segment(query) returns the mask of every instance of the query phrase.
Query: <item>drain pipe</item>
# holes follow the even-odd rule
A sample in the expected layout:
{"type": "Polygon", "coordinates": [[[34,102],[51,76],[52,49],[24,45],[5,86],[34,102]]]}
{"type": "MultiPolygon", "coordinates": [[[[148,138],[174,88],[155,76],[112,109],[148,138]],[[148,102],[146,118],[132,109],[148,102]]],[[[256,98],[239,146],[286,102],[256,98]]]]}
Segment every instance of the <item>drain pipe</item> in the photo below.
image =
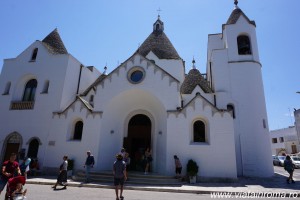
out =
{"type": "Polygon", "coordinates": [[[78,80],[78,82],[76,94],[78,95],[79,94],[79,90],[81,78],[81,75],[83,66],[81,63],[80,68],[78,80]]]}

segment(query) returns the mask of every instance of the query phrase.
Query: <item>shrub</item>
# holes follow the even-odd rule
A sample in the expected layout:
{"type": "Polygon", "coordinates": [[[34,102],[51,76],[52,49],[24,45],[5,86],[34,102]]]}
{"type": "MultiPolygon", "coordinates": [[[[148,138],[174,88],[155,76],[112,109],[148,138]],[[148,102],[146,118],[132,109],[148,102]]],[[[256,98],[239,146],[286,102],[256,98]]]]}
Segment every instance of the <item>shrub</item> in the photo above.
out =
{"type": "Polygon", "coordinates": [[[196,176],[198,172],[199,168],[197,164],[194,160],[190,159],[187,164],[187,172],[189,176],[196,176]]]}

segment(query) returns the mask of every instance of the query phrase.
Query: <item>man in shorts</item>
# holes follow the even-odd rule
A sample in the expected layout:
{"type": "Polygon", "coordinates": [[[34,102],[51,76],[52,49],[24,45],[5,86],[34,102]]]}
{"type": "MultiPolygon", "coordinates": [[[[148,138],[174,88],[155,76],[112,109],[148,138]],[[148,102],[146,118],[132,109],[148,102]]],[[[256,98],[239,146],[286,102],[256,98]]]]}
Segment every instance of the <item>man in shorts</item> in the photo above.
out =
{"type": "Polygon", "coordinates": [[[115,186],[116,200],[119,200],[118,191],[118,187],[120,184],[120,199],[121,199],[125,198],[122,196],[123,192],[123,188],[124,182],[127,178],[126,175],[126,164],[123,160],[123,158],[122,154],[117,154],[116,156],[117,160],[114,162],[113,166],[114,184],[115,186]]]}
{"type": "Polygon", "coordinates": [[[19,174],[17,175],[21,175],[21,173],[18,162],[16,162],[16,157],[17,157],[15,153],[13,153],[10,155],[10,159],[4,162],[2,166],[2,171],[0,179],[0,195],[3,190],[9,179],[13,177],[16,172],[19,174]]]}

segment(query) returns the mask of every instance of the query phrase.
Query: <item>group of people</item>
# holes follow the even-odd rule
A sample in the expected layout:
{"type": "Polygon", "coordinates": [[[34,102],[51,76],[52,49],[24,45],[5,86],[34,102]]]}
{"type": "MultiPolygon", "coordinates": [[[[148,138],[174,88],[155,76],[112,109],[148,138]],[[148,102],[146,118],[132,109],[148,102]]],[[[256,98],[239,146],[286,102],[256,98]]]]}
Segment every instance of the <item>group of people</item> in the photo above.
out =
{"type": "Polygon", "coordinates": [[[23,190],[23,185],[25,184],[25,180],[27,177],[27,173],[29,170],[28,165],[29,167],[30,159],[31,158],[25,159],[21,165],[16,161],[17,155],[16,153],[12,153],[10,156],[9,160],[3,162],[1,170],[0,183],[0,195],[8,182],[11,182],[10,188],[8,185],[6,191],[6,196],[14,197],[17,193],[25,197],[27,190],[23,190]],[[19,176],[21,178],[15,178],[19,176]],[[21,181],[18,180],[23,180],[21,181]],[[11,186],[13,185],[14,187],[11,186]]]}

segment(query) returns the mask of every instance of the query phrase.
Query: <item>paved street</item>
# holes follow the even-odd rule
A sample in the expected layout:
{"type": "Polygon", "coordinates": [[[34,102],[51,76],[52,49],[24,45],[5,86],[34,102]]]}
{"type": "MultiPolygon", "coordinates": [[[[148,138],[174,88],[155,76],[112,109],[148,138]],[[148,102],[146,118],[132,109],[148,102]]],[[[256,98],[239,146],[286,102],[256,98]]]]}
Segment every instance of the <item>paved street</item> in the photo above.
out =
{"type": "MultiPolygon", "coordinates": [[[[295,184],[286,184],[285,180],[287,175],[283,168],[275,166],[274,168],[276,173],[272,179],[240,178],[238,182],[230,183],[198,183],[193,185],[187,184],[177,187],[173,186],[165,187],[130,186],[126,185],[128,188],[124,193],[125,199],[140,200],[149,200],[155,199],[159,200],[180,199],[178,200],[187,199],[191,200],[206,199],[219,199],[223,198],[230,199],[253,199],[255,194],[260,193],[263,195],[269,195],[264,198],[258,198],[261,199],[288,199],[282,197],[290,194],[299,195],[300,175],[300,169],[295,169],[295,184]],[[277,198],[271,198],[273,194],[278,195],[277,198]]],[[[115,199],[114,190],[110,188],[110,185],[92,184],[82,184],[78,182],[70,180],[69,183],[70,185],[67,190],[60,190],[52,191],[51,186],[55,181],[56,177],[33,177],[28,179],[27,183],[24,187],[28,189],[27,199],[32,200],[54,200],[61,199],[68,200],[99,199],[103,200],[110,199],[115,199]]],[[[0,199],[4,199],[4,193],[1,193],[0,199]]]]}
{"type": "MultiPolygon", "coordinates": [[[[114,189],[92,188],[80,187],[82,188],[74,187],[69,187],[65,190],[58,190],[54,191],[49,185],[43,185],[27,184],[26,187],[28,190],[27,200],[57,200],[61,199],[66,200],[87,200],[85,199],[94,200],[114,200],[115,198],[114,189]]],[[[226,197],[216,197],[214,198],[209,194],[180,193],[161,192],[147,191],[143,191],[126,190],[124,193],[125,200],[175,200],[173,199],[180,200],[186,200],[184,199],[193,200],[218,199],[222,199],[226,197]]],[[[232,199],[252,199],[254,198],[246,198],[243,196],[237,196],[237,193],[232,193],[232,199]]],[[[267,198],[258,198],[261,199],[280,199],[278,198],[271,198],[265,197],[267,198]]],[[[0,199],[4,199],[4,194],[1,194],[0,199]]],[[[238,195],[244,195],[242,192],[238,195]]],[[[279,198],[282,199],[288,199],[286,198],[279,198]]],[[[229,199],[228,195],[226,199],[229,199]]]]}
{"type": "MultiPolygon", "coordinates": [[[[288,176],[288,174],[284,169],[283,167],[278,166],[274,166],[274,171],[278,173],[279,174],[286,176],[288,176]]],[[[295,169],[293,176],[295,179],[299,181],[300,179],[300,169],[295,169]]]]}
{"type": "MultiPolygon", "coordinates": [[[[65,190],[58,190],[54,191],[49,185],[39,185],[27,184],[26,187],[28,190],[27,200],[56,200],[60,199],[67,200],[84,200],[88,199],[91,200],[95,199],[100,200],[115,200],[115,194],[113,189],[93,188],[88,188],[84,187],[80,188],[76,187],[69,187],[65,190]]],[[[181,200],[182,199],[197,200],[202,197],[205,199],[204,195],[180,193],[155,192],[151,191],[139,191],[127,190],[129,191],[124,191],[124,195],[125,199],[136,200],[151,200],[155,199],[160,200],[170,200],[177,199],[181,200]]],[[[0,199],[4,199],[4,195],[2,193],[0,199]]]]}

